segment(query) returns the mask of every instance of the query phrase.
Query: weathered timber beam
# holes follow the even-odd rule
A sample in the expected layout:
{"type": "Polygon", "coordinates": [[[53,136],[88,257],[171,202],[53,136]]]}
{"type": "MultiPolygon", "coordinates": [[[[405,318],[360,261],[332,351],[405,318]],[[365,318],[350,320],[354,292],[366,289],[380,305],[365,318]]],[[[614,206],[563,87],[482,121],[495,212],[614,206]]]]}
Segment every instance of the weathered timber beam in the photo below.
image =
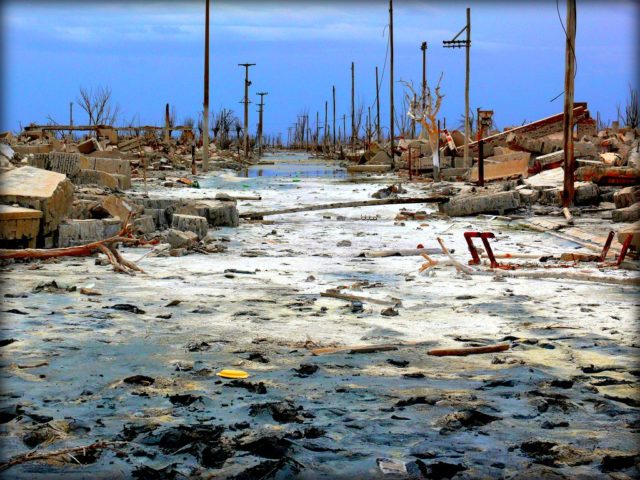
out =
{"type": "Polygon", "coordinates": [[[286,214],[308,211],[327,210],[345,208],[385,205],[400,204],[439,203],[443,203],[448,201],[448,197],[439,195],[421,198],[393,198],[370,200],[348,202],[314,205],[305,206],[286,209],[257,212],[245,212],[240,214],[240,218],[255,219],[261,219],[266,216],[286,214]]]}

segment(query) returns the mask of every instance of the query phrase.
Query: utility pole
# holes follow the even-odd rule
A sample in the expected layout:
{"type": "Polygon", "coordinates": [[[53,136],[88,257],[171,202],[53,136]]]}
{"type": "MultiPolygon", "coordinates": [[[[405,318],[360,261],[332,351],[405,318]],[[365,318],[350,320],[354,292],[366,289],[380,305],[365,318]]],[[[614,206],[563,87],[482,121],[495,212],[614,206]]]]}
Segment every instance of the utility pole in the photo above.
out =
{"type": "Polygon", "coordinates": [[[316,125],[315,144],[315,151],[317,155],[319,140],[319,113],[317,110],[316,115],[316,125]]]}
{"type": "MultiPolygon", "coordinates": [[[[72,128],[73,126],[73,102],[70,102],[69,109],[69,124],[72,128]]],[[[70,130],[69,133],[70,137],[73,138],[73,130],[70,130]]]]}
{"type": "Polygon", "coordinates": [[[351,62],[351,123],[351,132],[352,130],[351,136],[352,152],[355,152],[356,131],[355,120],[355,99],[354,101],[355,93],[355,71],[354,62],[351,62]]]}
{"type": "Polygon", "coordinates": [[[325,151],[327,147],[327,138],[329,133],[328,132],[328,101],[325,101],[325,112],[324,125],[323,146],[323,151],[325,151]]]}
{"type": "Polygon", "coordinates": [[[391,168],[395,169],[394,127],[394,56],[393,33],[393,0],[389,0],[389,30],[390,52],[390,142],[391,168]]]}
{"type": "Polygon", "coordinates": [[[165,123],[164,140],[167,144],[169,142],[170,134],[169,132],[170,122],[169,103],[166,103],[165,108],[165,123]]]}
{"type": "Polygon", "coordinates": [[[205,29],[205,38],[204,79],[203,126],[203,169],[206,173],[208,171],[209,149],[209,145],[208,128],[209,124],[208,120],[209,116],[209,22],[209,5],[210,1],[206,0],[205,29]]]}
{"type": "Polygon", "coordinates": [[[466,64],[465,87],[465,132],[464,155],[464,162],[465,166],[470,167],[472,162],[469,158],[469,150],[468,146],[469,142],[470,127],[469,120],[469,89],[470,67],[471,26],[470,8],[466,8],[466,12],[467,22],[465,27],[451,40],[447,41],[443,41],[443,47],[448,48],[466,48],[466,64]],[[456,40],[465,30],[466,32],[466,40],[456,40]]]}
{"type": "Polygon", "coordinates": [[[263,148],[262,144],[263,126],[263,122],[264,102],[263,97],[269,93],[267,92],[256,92],[260,96],[259,113],[258,136],[258,149],[259,155],[261,158],[263,148]]]}
{"type": "Polygon", "coordinates": [[[380,119],[380,108],[379,87],[378,72],[378,68],[376,65],[375,69],[376,77],[376,127],[377,139],[378,143],[382,142],[381,128],[380,119]]]}
{"type": "Polygon", "coordinates": [[[426,91],[427,87],[426,72],[426,52],[428,45],[426,41],[421,43],[422,59],[422,106],[423,112],[426,107],[426,91]]]}
{"type": "Polygon", "coordinates": [[[333,87],[333,128],[332,132],[333,136],[333,151],[335,154],[336,150],[336,95],[335,84],[333,87]]]}
{"type": "Polygon", "coordinates": [[[343,114],[343,118],[342,116],[343,122],[343,143],[346,143],[346,114],[343,114]]]}
{"type": "Polygon", "coordinates": [[[573,203],[574,195],[574,174],[575,166],[573,132],[574,83],[575,67],[575,48],[576,26],[576,0],[567,0],[566,26],[565,77],[564,116],[563,119],[564,165],[563,207],[567,208],[573,203]]]}
{"type": "Polygon", "coordinates": [[[372,107],[368,106],[367,123],[367,144],[370,145],[371,143],[371,130],[372,132],[371,125],[371,108],[372,107]]]}
{"type": "Polygon", "coordinates": [[[248,77],[249,73],[249,67],[257,64],[246,63],[242,64],[238,64],[238,66],[245,66],[245,79],[244,106],[244,146],[245,158],[249,158],[249,138],[248,127],[249,115],[248,106],[250,102],[248,97],[250,82],[248,77]]]}

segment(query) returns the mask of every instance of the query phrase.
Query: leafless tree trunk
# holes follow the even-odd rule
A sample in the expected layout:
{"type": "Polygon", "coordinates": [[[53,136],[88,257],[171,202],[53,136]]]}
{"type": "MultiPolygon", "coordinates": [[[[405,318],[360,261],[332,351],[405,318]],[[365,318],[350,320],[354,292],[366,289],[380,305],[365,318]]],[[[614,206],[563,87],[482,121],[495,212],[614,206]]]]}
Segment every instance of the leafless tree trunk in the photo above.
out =
{"type": "Polygon", "coordinates": [[[89,125],[97,126],[100,125],[114,125],[118,119],[119,113],[119,105],[112,105],[112,92],[110,87],[100,87],[88,89],[82,87],[76,101],[80,107],[86,112],[89,118],[89,125]]]}

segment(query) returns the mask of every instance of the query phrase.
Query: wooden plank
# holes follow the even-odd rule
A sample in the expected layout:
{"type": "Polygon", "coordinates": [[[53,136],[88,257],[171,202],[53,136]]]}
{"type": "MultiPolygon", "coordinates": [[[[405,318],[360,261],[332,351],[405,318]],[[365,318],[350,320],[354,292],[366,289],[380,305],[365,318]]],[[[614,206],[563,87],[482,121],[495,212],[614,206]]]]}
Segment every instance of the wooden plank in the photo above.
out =
{"type": "MultiPolygon", "coordinates": [[[[495,157],[491,157],[485,160],[484,169],[484,181],[509,178],[519,176],[526,177],[528,174],[530,152],[519,152],[516,154],[508,154],[495,157]],[[509,157],[501,161],[499,157],[509,157]],[[492,162],[491,159],[496,159],[496,162],[492,162]]],[[[470,177],[470,182],[477,182],[479,177],[478,166],[474,166],[471,170],[470,177]]]]}
{"type": "Polygon", "coordinates": [[[312,211],[371,206],[398,204],[435,203],[443,203],[448,201],[448,197],[441,195],[434,195],[434,196],[419,198],[393,198],[370,200],[326,204],[297,207],[286,209],[257,212],[245,212],[240,214],[240,218],[257,219],[261,219],[266,216],[278,215],[308,211],[312,211]]]}
{"type": "Polygon", "coordinates": [[[321,297],[333,298],[350,301],[356,301],[376,304],[384,306],[394,306],[401,305],[401,300],[387,300],[377,299],[369,297],[356,295],[347,294],[343,294],[335,290],[329,290],[321,293],[321,297]]]}

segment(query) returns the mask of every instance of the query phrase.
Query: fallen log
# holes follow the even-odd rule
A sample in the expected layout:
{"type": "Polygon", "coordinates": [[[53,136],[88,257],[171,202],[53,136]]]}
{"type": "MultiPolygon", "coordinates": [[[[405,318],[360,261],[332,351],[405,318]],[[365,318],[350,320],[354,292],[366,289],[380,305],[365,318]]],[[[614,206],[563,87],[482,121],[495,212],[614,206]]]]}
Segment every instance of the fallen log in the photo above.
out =
{"type": "Polygon", "coordinates": [[[440,254],[442,250],[434,248],[425,248],[421,249],[402,249],[390,250],[368,251],[364,251],[359,254],[358,257],[371,258],[377,258],[397,256],[420,256],[424,254],[431,255],[440,254]]]}
{"type": "Polygon", "coordinates": [[[479,347],[474,347],[451,349],[432,349],[427,352],[428,355],[437,356],[464,356],[476,354],[494,353],[508,350],[510,348],[509,344],[498,344],[500,345],[495,345],[479,347]]]}
{"type": "Polygon", "coordinates": [[[319,355],[336,353],[347,352],[351,354],[366,353],[371,353],[396,350],[402,347],[413,347],[427,344],[427,342],[422,341],[420,342],[410,342],[394,344],[361,345],[332,347],[315,348],[310,350],[313,355],[319,355]]]}
{"type": "Polygon", "coordinates": [[[401,300],[382,300],[364,296],[345,294],[343,294],[335,290],[329,290],[319,294],[323,297],[333,298],[350,301],[358,301],[368,303],[376,304],[384,306],[394,306],[401,305],[401,300]]]}
{"type": "Polygon", "coordinates": [[[240,214],[240,218],[259,220],[266,216],[270,216],[310,211],[326,210],[346,208],[384,205],[401,204],[438,203],[443,203],[447,201],[448,197],[441,195],[434,195],[434,196],[419,198],[392,198],[335,203],[327,204],[303,206],[286,209],[257,212],[245,212],[240,214]]]}

